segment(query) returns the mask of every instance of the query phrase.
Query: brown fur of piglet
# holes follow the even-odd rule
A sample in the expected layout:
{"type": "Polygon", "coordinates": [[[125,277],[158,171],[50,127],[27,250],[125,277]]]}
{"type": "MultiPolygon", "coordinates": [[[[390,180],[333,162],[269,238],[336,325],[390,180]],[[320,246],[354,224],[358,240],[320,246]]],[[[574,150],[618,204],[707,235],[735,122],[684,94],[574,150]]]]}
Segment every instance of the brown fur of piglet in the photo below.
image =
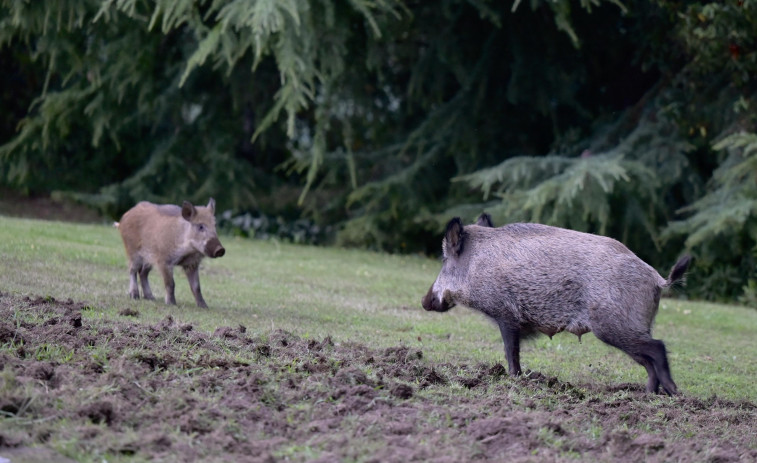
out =
{"type": "Polygon", "coordinates": [[[154,299],[148,280],[148,273],[155,267],[163,277],[166,291],[165,304],[175,304],[173,269],[177,264],[183,268],[187,276],[189,284],[198,306],[206,309],[207,305],[201,293],[199,278],[199,266],[202,259],[206,256],[213,258],[221,257],[226,253],[218,238],[215,223],[215,200],[211,198],[206,206],[195,206],[185,200],[181,207],[174,205],[159,205],[144,201],[139,203],[124,214],[117,226],[122,236],[128,260],[130,277],[129,296],[134,299],[139,299],[140,295],[137,279],[139,274],[144,299],[154,299]]]}

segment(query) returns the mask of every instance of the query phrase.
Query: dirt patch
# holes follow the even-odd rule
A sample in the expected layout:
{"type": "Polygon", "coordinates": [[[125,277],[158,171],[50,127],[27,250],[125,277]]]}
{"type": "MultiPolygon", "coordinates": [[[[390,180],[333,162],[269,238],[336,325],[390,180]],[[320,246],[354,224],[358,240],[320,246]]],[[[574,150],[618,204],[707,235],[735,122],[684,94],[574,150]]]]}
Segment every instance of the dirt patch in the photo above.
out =
{"type": "Polygon", "coordinates": [[[212,333],[199,332],[168,317],[155,324],[138,323],[137,314],[122,312],[117,320],[87,319],[88,304],[46,298],[24,298],[0,295],[0,457],[44,447],[63,458],[86,459],[134,457],[138,459],[184,461],[327,461],[350,460],[363,462],[504,460],[511,461],[573,461],[577,458],[604,461],[754,461],[757,457],[754,429],[757,407],[752,403],[681,396],[673,398],[646,395],[638,385],[574,385],[534,372],[513,380],[501,364],[437,364],[425,360],[422,351],[404,346],[382,349],[331,339],[305,339],[279,330],[264,336],[250,336],[246,327],[220,327],[212,333]]]}
{"type": "Polygon", "coordinates": [[[48,196],[26,196],[12,190],[0,188],[0,215],[15,217],[72,222],[89,223],[102,223],[105,219],[92,209],[64,198],[54,199],[48,196]]]}

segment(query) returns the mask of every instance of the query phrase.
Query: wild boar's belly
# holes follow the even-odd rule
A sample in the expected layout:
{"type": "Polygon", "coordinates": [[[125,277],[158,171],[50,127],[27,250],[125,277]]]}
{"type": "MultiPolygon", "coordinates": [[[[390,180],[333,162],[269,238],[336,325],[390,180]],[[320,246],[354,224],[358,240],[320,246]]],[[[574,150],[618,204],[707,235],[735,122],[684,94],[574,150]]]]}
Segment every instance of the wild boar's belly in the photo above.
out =
{"type": "Polygon", "coordinates": [[[576,314],[577,316],[571,319],[544,319],[539,322],[532,325],[532,328],[549,336],[550,338],[554,335],[561,332],[566,331],[580,337],[585,334],[591,331],[588,320],[581,316],[581,314],[576,314]]]}
{"type": "Polygon", "coordinates": [[[495,317],[502,316],[515,319],[525,330],[541,332],[550,336],[565,330],[579,336],[591,331],[588,307],[588,293],[583,284],[573,278],[553,275],[549,276],[543,274],[539,276],[533,275],[529,278],[501,278],[496,282],[490,280],[488,292],[484,287],[479,287],[479,292],[487,302],[479,306],[486,306],[485,314],[495,317]]]}
{"type": "Polygon", "coordinates": [[[580,336],[591,331],[590,323],[587,309],[584,303],[579,301],[566,302],[568,301],[552,300],[536,305],[529,304],[521,307],[522,324],[534,330],[539,331],[551,337],[559,332],[566,331],[580,336]]]}

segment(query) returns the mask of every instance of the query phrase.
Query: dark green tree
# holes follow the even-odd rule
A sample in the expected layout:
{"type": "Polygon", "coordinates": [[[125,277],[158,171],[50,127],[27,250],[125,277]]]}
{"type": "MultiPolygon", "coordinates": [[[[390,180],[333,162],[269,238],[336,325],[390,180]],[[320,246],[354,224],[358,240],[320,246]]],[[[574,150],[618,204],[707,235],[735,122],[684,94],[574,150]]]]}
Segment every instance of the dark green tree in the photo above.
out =
{"type": "Polygon", "coordinates": [[[3,87],[3,103],[16,93],[27,110],[20,122],[6,114],[0,135],[19,130],[0,147],[0,183],[29,193],[61,191],[116,217],[137,200],[169,201],[218,199],[219,207],[239,212],[252,209],[338,225],[337,243],[391,250],[437,252],[439,231],[452,214],[471,220],[485,208],[500,222],[533,220],[617,237],[663,272],[686,247],[698,258],[688,293],[713,298],[756,297],[752,203],[757,194],[751,169],[756,60],[754,0],[716,2],[575,0],[477,1],[187,0],[68,0],[53,2],[0,0],[0,56],[12,71],[2,78],[23,84],[3,87]]]}
{"type": "Polygon", "coordinates": [[[677,75],[679,86],[675,101],[679,128],[700,138],[691,168],[711,173],[703,195],[682,208],[683,218],[672,223],[665,231],[665,237],[683,237],[687,248],[692,249],[698,258],[698,270],[690,280],[701,296],[714,299],[731,300],[738,298],[757,308],[757,211],[754,204],[757,199],[756,128],[757,83],[754,78],[757,72],[757,2],[749,1],[728,2],[704,2],[689,4],[684,8],[672,2],[660,2],[664,7],[678,18],[674,32],[676,44],[684,50],[687,62],[677,75]]]}

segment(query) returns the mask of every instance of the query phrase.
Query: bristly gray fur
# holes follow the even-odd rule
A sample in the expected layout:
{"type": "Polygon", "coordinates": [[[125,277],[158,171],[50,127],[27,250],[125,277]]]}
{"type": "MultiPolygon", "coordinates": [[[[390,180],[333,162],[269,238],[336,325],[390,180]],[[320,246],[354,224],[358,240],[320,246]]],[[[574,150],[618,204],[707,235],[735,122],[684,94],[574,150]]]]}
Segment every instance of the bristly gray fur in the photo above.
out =
{"type": "Polygon", "coordinates": [[[648,388],[656,390],[661,381],[666,392],[673,394],[676,388],[667,369],[667,359],[662,342],[651,338],[651,328],[657,311],[662,290],[682,278],[691,260],[686,256],[675,265],[668,279],[664,278],[621,243],[611,238],[532,223],[516,223],[497,228],[475,225],[462,227],[460,219],[450,220],[445,235],[443,268],[421,304],[428,310],[445,311],[458,304],[480,311],[493,319],[500,327],[512,374],[519,374],[520,368],[517,346],[521,337],[531,332],[541,332],[550,336],[564,330],[580,336],[591,331],[601,340],[625,351],[638,362],[646,367],[650,377],[648,388]]]}

